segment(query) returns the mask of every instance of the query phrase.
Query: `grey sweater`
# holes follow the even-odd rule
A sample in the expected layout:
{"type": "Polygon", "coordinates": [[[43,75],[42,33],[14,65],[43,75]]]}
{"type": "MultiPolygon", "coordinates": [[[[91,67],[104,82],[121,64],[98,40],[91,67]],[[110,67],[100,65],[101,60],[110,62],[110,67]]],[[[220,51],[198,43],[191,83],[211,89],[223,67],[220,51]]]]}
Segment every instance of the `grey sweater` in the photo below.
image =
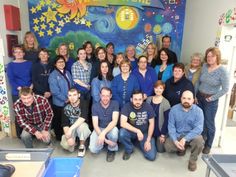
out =
{"type": "Polygon", "coordinates": [[[224,95],[228,91],[229,87],[229,76],[226,70],[223,66],[221,66],[215,70],[209,73],[207,64],[204,64],[202,68],[202,69],[198,85],[198,91],[199,91],[206,94],[212,94],[211,98],[213,102],[215,100],[224,95]]]}

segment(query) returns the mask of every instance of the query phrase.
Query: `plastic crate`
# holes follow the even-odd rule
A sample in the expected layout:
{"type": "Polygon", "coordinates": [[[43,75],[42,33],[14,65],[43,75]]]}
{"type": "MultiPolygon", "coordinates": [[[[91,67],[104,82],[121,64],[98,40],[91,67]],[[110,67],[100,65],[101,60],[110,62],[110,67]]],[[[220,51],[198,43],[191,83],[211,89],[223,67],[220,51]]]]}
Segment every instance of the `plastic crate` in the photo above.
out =
{"type": "Polygon", "coordinates": [[[43,176],[46,177],[79,177],[80,175],[80,169],[83,161],[82,158],[51,158],[49,163],[47,167],[43,176]]]}

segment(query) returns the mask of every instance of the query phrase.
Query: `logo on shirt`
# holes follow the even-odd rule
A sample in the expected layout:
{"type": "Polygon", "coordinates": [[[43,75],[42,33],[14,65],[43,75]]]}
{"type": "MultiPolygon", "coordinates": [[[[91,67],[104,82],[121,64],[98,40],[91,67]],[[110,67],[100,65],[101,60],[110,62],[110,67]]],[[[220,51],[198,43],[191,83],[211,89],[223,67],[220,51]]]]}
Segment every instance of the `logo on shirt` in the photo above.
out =
{"type": "Polygon", "coordinates": [[[132,124],[134,124],[136,120],[136,113],[134,112],[130,112],[129,117],[131,125],[132,124]]]}

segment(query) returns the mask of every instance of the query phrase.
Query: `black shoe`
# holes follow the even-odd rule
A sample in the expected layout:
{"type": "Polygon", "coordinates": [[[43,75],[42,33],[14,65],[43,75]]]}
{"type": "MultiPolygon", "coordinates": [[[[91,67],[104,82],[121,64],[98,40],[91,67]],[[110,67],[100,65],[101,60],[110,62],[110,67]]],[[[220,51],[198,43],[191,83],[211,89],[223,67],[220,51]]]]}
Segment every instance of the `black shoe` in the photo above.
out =
{"type": "Polygon", "coordinates": [[[107,154],[106,161],[109,162],[110,162],[114,161],[115,157],[115,152],[113,151],[109,151],[108,149],[107,154]]]}
{"type": "Polygon", "coordinates": [[[205,146],[202,151],[203,154],[209,154],[211,149],[210,147],[206,146],[205,146]]]}
{"type": "Polygon", "coordinates": [[[177,151],[177,155],[180,156],[184,156],[186,154],[186,150],[182,150],[184,151],[177,151]]]}
{"type": "Polygon", "coordinates": [[[1,176],[8,177],[12,176],[12,175],[15,171],[15,167],[14,166],[10,164],[2,165],[0,163],[0,166],[1,176]]]}
{"type": "Polygon", "coordinates": [[[123,160],[128,160],[130,158],[131,154],[131,153],[124,152],[123,156],[123,160]]]}

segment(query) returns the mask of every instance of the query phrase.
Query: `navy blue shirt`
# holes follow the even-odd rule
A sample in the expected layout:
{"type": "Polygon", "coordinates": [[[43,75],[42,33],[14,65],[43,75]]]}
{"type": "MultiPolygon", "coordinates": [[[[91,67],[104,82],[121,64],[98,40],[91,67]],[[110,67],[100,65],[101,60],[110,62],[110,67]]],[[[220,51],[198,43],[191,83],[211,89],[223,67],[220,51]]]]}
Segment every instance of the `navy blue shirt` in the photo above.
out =
{"type": "Polygon", "coordinates": [[[98,117],[98,126],[101,128],[106,128],[108,124],[112,121],[112,115],[114,111],[119,112],[119,105],[117,101],[113,100],[111,100],[109,106],[106,108],[103,107],[100,102],[93,104],[92,109],[92,116],[94,116],[98,117]]]}
{"type": "Polygon", "coordinates": [[[136,128],[140,129],[142,132],[143,133],[148,133],[149,122],[149,118],[150,119],[154,118],[155,114],[152,108],[148,103],[144,102],[141,108],[139,109],[135,109],[132,104],[130,101],[129,103],[125,104],[120,113],[128,118],[128,123],[129,123],[136,128]]]}

